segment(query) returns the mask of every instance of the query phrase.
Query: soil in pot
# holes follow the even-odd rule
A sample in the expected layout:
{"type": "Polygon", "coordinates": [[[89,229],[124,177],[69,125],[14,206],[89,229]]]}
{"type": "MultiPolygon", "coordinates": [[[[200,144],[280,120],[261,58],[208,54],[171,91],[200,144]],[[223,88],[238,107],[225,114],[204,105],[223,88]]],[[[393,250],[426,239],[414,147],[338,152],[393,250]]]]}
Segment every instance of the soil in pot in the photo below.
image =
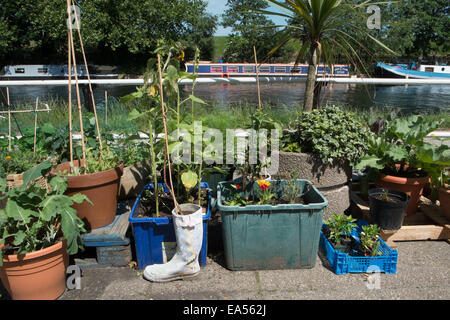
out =
{"type": "MultiPolygon", "coordinates": [[[[156,203],[153,191],[146,190],[144,195],[141,197],[140,204],[135,217],[138,218],[142,218],[149,217],[153,218],[157,217],[156,212],[156,203]]],[[[169,193],[161,193],[158,198],[159,214],[160,217],[172,217],[172,211],[175,205],[173,199],[169,193]]],[[[198,195],[198,191],[192,192],[192,196],[188,197],[189,198],[183,197],[177,198],[178,203],[192,203],[197,204],[201,206],[204,213],[206,213],[208,202],[208,191],[205,189],[201,189],[201,202],[197,199],[198,195]]],[[[190,214],[183,211],[183,214],[190,214]]]]}
{"type": "Polygon", "coordinates": [[[394,190],[406,193],[411,197],[406,210],[405,215],[413,215],[417,210],[419,200],[421,195],[422,195],[424,186],[429,183],[429,178],[425,172],[419,171],[414,171],[412,172],[402,173],[398,173],[398,175],[388,175],[386,171],[386,173],[382,173],[378,178],[376,184],[377,188],[385,188],[394,190]]]}
{"type": "Polygon", "coordinates": [[[398,230],[401,228],[408,204],[410,200],[410,196],[405,193],[394,190],[379,188],[369,190],[369,199],[370,207],[371,223],[376,224],[383,230],[398,230]]]}

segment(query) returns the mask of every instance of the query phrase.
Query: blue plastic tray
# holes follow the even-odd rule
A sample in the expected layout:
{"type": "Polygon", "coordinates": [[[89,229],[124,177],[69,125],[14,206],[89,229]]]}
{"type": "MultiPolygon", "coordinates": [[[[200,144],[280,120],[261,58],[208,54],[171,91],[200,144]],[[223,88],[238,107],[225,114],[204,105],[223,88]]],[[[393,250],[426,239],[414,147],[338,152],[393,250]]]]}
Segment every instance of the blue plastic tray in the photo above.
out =
{"type": "MultiPolygon", "coordinates": [[[[164,263],[163,258],[162,242],[176,242],[176,238],[174,230],[173,221],[172,217],[161,217],[149,218],[151,217],[139,218],[135,217],[135,213],[139,207],[141,198],[146,190],[153,190],[154,184],[147,184],[134,203],[129,219],[132,227],[134,238],[138,265],[139,269],[143,269],[148,265],[164,263]]],[[[203,239],[201,251],[199,257],[199,262],[201,266],[206,266],[207,248],[207,240],[208,221],[211,215],[211,193],[208,189],[208,202],[207,211],[203,218],[203,239]]],[[[209,188],[208,183],[202,182],[200,188],[209,188]]],[[[168,192],[161,182],[158,186],[163,186],[166,192],[168,192]]]]}
{"type": "MultiPolygon", "coordinates": [[[[375,257],[354,256],[335,250],[332,245],[321,230],[320,233],[320,246],[325,254],[332,267],[334,272],[339,275],[341,274],[356,273],[383,272],[387,274],[395,274],[396,271],[398,252],[392,249],[380,238],[381,244],[379,250],[383,254],[375,257]]],[[[352,235],[358,243],[360,241],[359,235],[362,230],[362,226],[368,223],[364,221],[360,221],[357,228],[352,231],[352,235]]]]}

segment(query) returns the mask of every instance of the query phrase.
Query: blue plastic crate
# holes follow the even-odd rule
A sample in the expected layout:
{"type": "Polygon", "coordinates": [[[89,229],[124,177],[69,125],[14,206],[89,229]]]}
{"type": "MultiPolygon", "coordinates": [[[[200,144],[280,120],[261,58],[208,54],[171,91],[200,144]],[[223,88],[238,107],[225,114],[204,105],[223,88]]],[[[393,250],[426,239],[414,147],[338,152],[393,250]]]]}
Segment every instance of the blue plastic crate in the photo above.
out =
{"type": "MultiPolygon", "coordinates": [[[[359,273],[382,272],[389,274],[396,274],[398,251],[391,249],[380,237],[379,241],[381,242],[379,250],[382,254],[382,255],[374,257],[354,256],[335,250],[333,246],[329,241],[321,230],[320,233],[320,246],[327,258],[336,274],[359,273]]],[[[368,223],[364,221],[360,221],[357,228],[352,231],[352,235],[358,243],[359,241],[360,243],[359,234],[362,230],[363,225],[368,223]]]]}
{"type": "MultiPolygon", "coordinates": [[[[134,217],[139,207],[141,198],[146,190],[151,190],[154,188],[153,184],[147,184],[134,203],[129,219],[132,227],[135,243],[138,267],[139,269],[143,269],[149,265],[163,263],[163,254],[162,243],[171,242],[176,242],[176,238],[173,223],[172,217],[161,217],[149,218],[151,217],[140,218],[134,217]]],[[[206,265],[207,249],[207,239],[208,221],[211,215],[211,193],[208,189],[208,201],[207,212],[203,216],[203,239],[201,251],[199,257],[199,262],[202,267],[206,265]]],[[[200,188],[209,188],[208,183],[202,182],[200,188]]],[[[158,186],[162,186],[168,192],[161,182],[158,186]]]]}

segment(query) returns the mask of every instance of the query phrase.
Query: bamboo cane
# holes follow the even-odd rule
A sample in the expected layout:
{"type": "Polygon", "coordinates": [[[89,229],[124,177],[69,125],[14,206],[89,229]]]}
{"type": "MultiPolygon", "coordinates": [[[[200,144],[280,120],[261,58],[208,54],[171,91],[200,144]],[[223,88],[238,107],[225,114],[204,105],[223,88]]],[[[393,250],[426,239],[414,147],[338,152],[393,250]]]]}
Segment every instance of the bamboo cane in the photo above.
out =
{"type": "MultiPolygon", "coordinates": [[[[70,45],[71,49],[73,62],[76,87],[77,101],[79,117],[80,122],[81,144],[82,148],[83,166],[85,170],[85,174],[86,172],[87,165],[86,162],[86,154],[84,136],[83,122],[82,115],[81,102],[79,88],[76,59],[74,46],[73,39],[72,29],[70,27],[69,32],[70,45]]],[[[67,0],[68,7],[69,21],[72,21],[70,7],[70,0],[67,0]]]]}
{"type": "MultiPolygon", "coordinates": [[[[103,150],[101,135],[98,118],[97,115],[95,103],[95,100],[92,88],[91,80],[86,57],[82,38],[80,28],[77,28],[81,49],[85,67],[88,80],[88,84],[90,92],[91,99],[94,112],[94,117],[95,117],[97,133],[99,141],[99,147],[100,155],[99,162],[101,158],[103,150]]],[[[79,20],[77,15],[75,15],[76,25],[80,26],[79,20]]],[[[71,1],[71,2],[73,6],[73,1],[71,1]]]]}
{"type": "Polygon", "coordinates": [[[106,89],[105,91],[105,126],[107,126],[108,116],[108,93],[106,89]]]}
{"type": "Polygon", "coordinates": [[[71,52],[71,48],[70,33],[69,35],[70,30],[69,28],[68,33],[68,78],[69,76],[68,82],[69,80],[68,87],[68,93],[69,121],[69,140],[70,158],[70,162],[73,163],[73,143],[72,122],[72,69],[71,52]]]}
{"type": "Polygon", "coordinates": [[[6,90],[7,98],[8,116],[8,151],[10,151],[12,150],[11,143],[11,118],[10,101],[9,93],[9,89],[7,86],[6,90]]]}
{"type": "Polygon", "coordinates": [[[183,215],[183,214],[180,207],[179,206],[174,193],[173,188],[173,184],[171,170],[169,150],[168,141],[168,137],[167,120],[166,111],[164,105],[163,88],[163,84],[161,68],[161,59],[159,54],[157,55],[158,63],[158,70],[160,89],[160,93],[161,105],[163,120],[165,136],[165,140],[166,154],[168,161],[167,160],[168,165],[169,175],[170,186],[169,190],[173,199],[175,207],[175,212],[176,210],[177,214],[183,215]]]}
{"type": "Polygon", "coordinates": [[[35,156],[36,150],[36,144],[37,126],[37,120],[38,114],[37,109],[38,111],[39,98],[37,96],[36,100],[36,103],[34,115],[35,116],[34,127],[34,140],[33,153],[35,156]]]}
{"type": "Polygon", "coordinates": [[[254,51],[255,67],[257,84],[258,100],[258,108],[260,109],[262,108],[261,101],[260,86],[259,79],[259,75],[258,64],[256,50],[255,46],[253,46],[254,51]]]}

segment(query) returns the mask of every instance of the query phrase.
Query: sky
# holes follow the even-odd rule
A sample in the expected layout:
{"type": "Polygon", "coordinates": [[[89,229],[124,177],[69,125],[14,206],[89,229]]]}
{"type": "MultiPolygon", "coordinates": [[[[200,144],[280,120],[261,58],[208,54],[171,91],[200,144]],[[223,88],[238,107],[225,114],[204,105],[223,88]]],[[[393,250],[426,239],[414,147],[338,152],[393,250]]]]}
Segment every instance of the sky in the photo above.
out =
{"type": "MultiPolygon", "coordinates": [[[[208,2],[207,12],[220,16],[227,8],[226,4],[228,0],[207,0],[208,2]]],[[[223,28],[222,26],[218,26],[216,30],[215,36],[224,36],[228,35],[231,31],[231,28],[223,28]]],[[[281,17],[270,16],[269,18],[276,24],[284,24],[284,19],[281,17]]],[[[270,6],[267,10],[280,12],[278,8],[270,6]]]]}

